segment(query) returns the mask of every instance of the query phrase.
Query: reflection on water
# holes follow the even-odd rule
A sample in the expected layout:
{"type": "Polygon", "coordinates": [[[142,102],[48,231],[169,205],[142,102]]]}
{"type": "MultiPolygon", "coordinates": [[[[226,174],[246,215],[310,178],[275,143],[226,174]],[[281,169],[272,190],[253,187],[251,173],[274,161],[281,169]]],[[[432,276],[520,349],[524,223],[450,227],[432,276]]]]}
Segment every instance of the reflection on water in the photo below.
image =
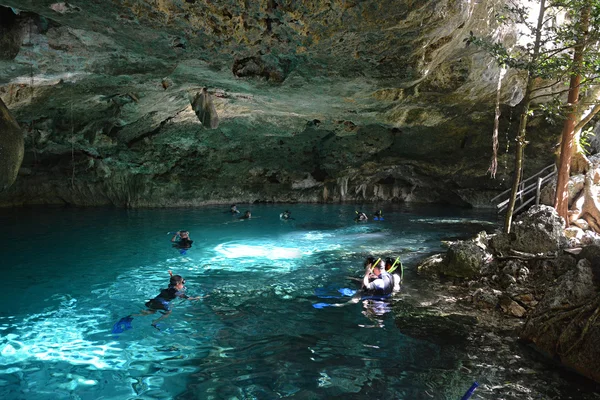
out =
{"type": "MultiPolygon", "coordinates": [[[[581,384],[574,392],[564,391],[562,381],[546,370],[531,378],[509,374],[506,364],[518,348],[511,348],[499,359],[481,357],[485,347],[473,321],[432,315],[414,304],[411,286],[419,279],[411,268],[426,254],[440,249],[440,239],[471,235],[490,226],[488,216],[474,211],[432,208],[384,207],[385,221],[353,222],[354,206],[332,205],[288,205],[296,220],[280,221],[281,208],[273,205],[247,206],[258,218],[240,223],[218,207],[178,210],[131,210],[25,209],[0,212],[2,242],[11,244],[2,256],[7,285],[0,293],[0,399],[119,399],[136,398],[271,399],[286,397],[305,399],[341,398],[458,399],[476,378],[483,385],[478,394],[483,399],[562,398],[593,398],[581,384]],[[405,292],[386,301],[367,299],[354,303],[348,302],[362,273],[362,261],[369,255],[394,258],[400,254],[407,270],[405,292]],[[174,301],[174,310],[157,330],[149,324],[156,316],[134,316],[131,330],[111,335],[112,325],[122,317],[137,312],[169,282],[168,269],[185,277],[189,296],[209,295],[198,302],[174,301]],[[171,247],[169,232],[187,228],[195,244],[183,254],[171,247]],[[524,390],[499,385],[503,378],[510,375],[524,390]],[[317,302],[328,306],[315,309],[317,302]],[[14,237],[30,238],[15,242],[14,237]]],[[[487,338],[497,349],[502,341],[487,338]]]]}

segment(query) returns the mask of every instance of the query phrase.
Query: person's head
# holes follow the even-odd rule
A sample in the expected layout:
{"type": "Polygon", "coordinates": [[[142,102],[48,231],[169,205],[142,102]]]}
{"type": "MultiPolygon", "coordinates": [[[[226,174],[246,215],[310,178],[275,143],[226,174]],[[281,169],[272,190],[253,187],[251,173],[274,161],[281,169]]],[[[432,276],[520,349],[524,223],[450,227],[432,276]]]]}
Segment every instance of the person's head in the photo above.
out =
{"type": "Polygon", "coordinates": [[[390,268],[393,264],[394,263],[392,259],[390,258],[386,258],[385,262],[386,270],[390,268]]]}
{"type": "Polygon", "coordinates": [[[183,230],[179,232],[179,236],[183,239],[189,239],[189,232],[185,230],[183,230]]]}
{"type": "Polygon", "coordinates": [[[249,217],[251,216],[251,212],[247,210],[247,212],[246,210],[244,216],[249,217]]]}
{"type": "Polygon", "coordinates": [[[374,265],[373,269],[373,273],[376,275],[380,275],[382,271],[386,270],[385,269],[385,265],[383,261],[381,261],[374,265]]]}
{"type": "Polygon", "coordinates": [[[370,266],[372,266],[375,261],[376,260],[372,257],[368,257],[365,261],[365,267],[370,266]]]}
{"type": "Polygon", "coordinates": [[[236,204],[232,204],[234,205],[231,205],[230,209],[233,210],[237,210],[237,208],[236,204]]]}
{"type": "Polygon", "coordinates": [[[169,287],[172,287],[176,289],[180,290],[184,287],[185,281],[180,275],[172,275],[170,279],[169,287]]]}

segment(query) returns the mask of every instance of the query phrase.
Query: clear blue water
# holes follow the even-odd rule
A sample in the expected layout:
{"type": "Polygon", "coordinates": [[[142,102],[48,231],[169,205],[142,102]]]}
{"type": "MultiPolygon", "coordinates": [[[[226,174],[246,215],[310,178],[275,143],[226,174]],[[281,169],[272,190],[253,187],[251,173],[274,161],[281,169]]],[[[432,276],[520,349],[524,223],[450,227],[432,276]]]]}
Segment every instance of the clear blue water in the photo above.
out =
{"type": "MultiPolygon", "coordinates": [[[[410,305],[429,285],[415,274],[414,265],[425,255],[441,249],[440,240],[470,236],[485,228],[491,231],[494,215],[470,210],[392,205],[384,207],[385,222],[353,223],[355,205],[240,205],[240,210],[252,209],[254,219],[241,222],[225,212],[227,207],[143,210],[42,208],[0,210],[3,288],[0,293],[0,399],[330,399],[458,399],[476,378],[483,385],[477,398],[529,398],[517,396],[499,397],[493,386],[507,379],[500,366],[467,362],[481,344],[465,330],[464,339],[448,340],[448,330],[460,330],[465,322],[442,322],[432,329],[414,319],[407,330],[397,321],[416,312],[410,305]],[[406,288],[389,303],[363,302],[342,307],[313,308],[313,303],[345,303],[337,289],[356,287],[351,277],[360,277],[364,257],[401,255],[406,267],[406,288]],[[117,335],[111,334],[112,325],[123,316],[143,310],[145,301],[157,295],[168,283],[168,269],[185,277],[188,295],[210,295],[198,302],[175,302],[174,310],[157,331],[150,323],[156,316],[134,317],[132,329],[117,335]],[[168,231],[188,229],[195,245],[183,255],[171,246],[168,231]],[[294,221],[279,221],[279,212],[290,208],[294,221]]],[[[549,370],[536,377],[556,381],[556,370],[549,370]]],[[[589,393],[583,386],[576,388],[577,399],[589,393]]],[[[559,389],[571,393],[571,383],[560,384],[559,389]]],[[[525,388],[537,399],[538,390],[525,388]]]]}

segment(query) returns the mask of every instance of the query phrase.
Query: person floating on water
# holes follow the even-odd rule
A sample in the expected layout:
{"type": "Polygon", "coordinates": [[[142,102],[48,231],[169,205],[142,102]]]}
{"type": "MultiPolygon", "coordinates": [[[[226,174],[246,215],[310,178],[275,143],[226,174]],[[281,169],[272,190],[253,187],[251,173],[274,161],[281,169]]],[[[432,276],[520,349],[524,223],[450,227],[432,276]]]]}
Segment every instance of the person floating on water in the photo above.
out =
{"type": "Polygon", "coordinates": [[[353,219],[357,222],[362,221],[367,221],[368,219],[367,213],[361,212],[356,211],[357,216],[353,219]]]}
{"type": "Polygon", "coordinates": [[[143,310],[140,315],[146,315],[153,314],[159,311],[164,315],[153,321],[151,325],[155,326],[160,321],[168,317],[172,310],[171,301],[177,298],[189,300],[199,300],[201,297],[190,297],[185,294],[185,286],[186,281],[179,275],[173,275],[172,271],[169,269],[170,281],[168,287],[164,289],[155,297],[145,303],[147,310],[143,310]]]}
{"type": "Polygon", "coordinates": [[[295,219],[291,217],[291,212],[287,210],[280,214],[280,219],[283,220],[293,220],[295,219]]]}
{"type": "Polygon", "coordinates": [[[238,219],[242,220],[247,220],[251,219],[251,212],[249,211],[245,211],[244,215],[238,219]]]}
{"type": "Polygon", "coordinates": [[[367,266],[363,280],[363,289],[366,294],[378,296],[386,296],[390,294],[394,291],[394,279],[392,275],[385,271],[384,262],[378,260],[373,266],[372,264],[372,257],[367,260],[367,266]],[[371,264],[373,269],[371,271],[371,264]],[[370,259],[371,263],[368,263],[370,259]]]}
{"type": "Polygon", "coordinates": [[[373,216],[373,220],[378,221],[382,221],[384,220],[381,209],[375,212],[373,216]]]}
{"type": "Polygon", "coordinates": [[[392,275],[394,284],[393,292],[399,291],[401,287],[402,280],[402,276],[397,274],[398,273],[393,273],[397,268],[396,264],[400,260],[399,258],[395,261],[394,261],[390,258],[386,258],[385,263],[385,271],[392,275]]]}
{"type": "Polygon", "coordinates": [[[232,204],[234,205],[231,205],[230,209],[230,213],[233,214],[239,214],[240,212],[237,208],[236,204],[232,204]]]}
{"type": "Polygon", "coordinates": [[[175,233],[171,240],[174,244],[172,246],[182,250],[186,250],[192,247],[193,240],[190,239],[189,232],[185,230],[180,230],[175,233]]]}
{"type": "Polygon", "coordinates": [[[173,275],[172,271],[169,269],[170,281],[168,287],[164,289],[155,297],[144,304],[148,309],[143,310],[138,314],[132,314],[119,320],[113,327],[112,333],[121,333],[126,330],[132,328],[131,322],[135,316],[144,316],[154,314],[159,311],[163,314],[151,323],[154,327],[158,328],[157,325],[160,321],[168,317],[172,311],[171,301],[178,298],[192,301],[193,300],[198,300],[202,297],[190,297],[185,294],[185,280],[179,275],[173,275]]]}

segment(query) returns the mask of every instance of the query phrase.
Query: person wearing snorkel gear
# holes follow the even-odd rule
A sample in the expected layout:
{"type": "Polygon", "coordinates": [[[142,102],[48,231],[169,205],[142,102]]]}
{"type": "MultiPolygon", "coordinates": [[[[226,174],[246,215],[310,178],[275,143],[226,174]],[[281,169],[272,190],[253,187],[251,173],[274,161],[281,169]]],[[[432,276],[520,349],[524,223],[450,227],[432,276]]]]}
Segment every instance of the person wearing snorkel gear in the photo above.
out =
{"type": "Polygon", "coordinates": [[[374,213],[373,218],[375,220],[383,220],[383,217],[382,212],[383,211],[379,210],[374,213]]]}
{"type": "Polygon", "coordinates": [[[366,265],[365,275],[363,279],[363,290],[368,294],[378,296],[386,296],[392,293],[394,289],[394,278],[385,270],[384,261],[377,261],[374,266],[372,258],[368,258],[366,265]]]}
{"type": "Polygon", "coordinates": [[[357,213],[356,217],[353,219],[357,222],[367,221],[368,220],[368,216],[363,212],[358,212],[357,210],[356,214],[357,213]]]}
{"type": "MultiPolygon", "coordinates": [[[[401,276],[396,273],[389,272],[395,264],[395,262],[390,258],[386,258],[385,263],[385,271],[391,274],[393,278],[393,282],[394,284],[393,288],[393,292],[399,291],[401,287],[400,288],[402,278],[401,277],[401,276]]],[[[396,268],[394,268],[395,272],[396,268]]]]}
{"type": "Polygon", "coordinates": [[[295,219],[291,217],[291,212],[287,210],[280,214],[280,219],[283,220],[292,220],[295,219]]]}
{"type": "Polygon", "coordinates": [[[241,220],[247,220],[251,219],[251,213],[250,211],[246,211],[243,216],[238,219],[241,220]]]}
{"type": "Polygon", "coordinates": [[[144,304],[148,308],[142,311],[140,315],[146,315],[153,314],[159,311],[164,315],[153,321],[151,325],[155,326],[160,321],[166,318],[171,314],[172,308],[171,301],[177,298],[189,300],[199,300],[201,297],[190,297],[185,294],[185,280],[179,275],[173,275],[171,270],[169,270],[170,280],[168,287],[164,289],[155,297],[144,304]]]}
{"type": "Polygon", "coordinates": [[[173,246],[174,247],[181,249],[188,249],[192,247],[193,240],[191,240],[189,236],[189,232],[185,230],[181,230],[177,232],[176,232],[170,241],[174,243],[173,246]]]}
{"type": "Polygon", "coordinates": [[[240,212],[237,208],[236,204],[232,204],[234,205],[231,205],[230,209],[230,213],[233,214],[239,214],[240,212]]]}

